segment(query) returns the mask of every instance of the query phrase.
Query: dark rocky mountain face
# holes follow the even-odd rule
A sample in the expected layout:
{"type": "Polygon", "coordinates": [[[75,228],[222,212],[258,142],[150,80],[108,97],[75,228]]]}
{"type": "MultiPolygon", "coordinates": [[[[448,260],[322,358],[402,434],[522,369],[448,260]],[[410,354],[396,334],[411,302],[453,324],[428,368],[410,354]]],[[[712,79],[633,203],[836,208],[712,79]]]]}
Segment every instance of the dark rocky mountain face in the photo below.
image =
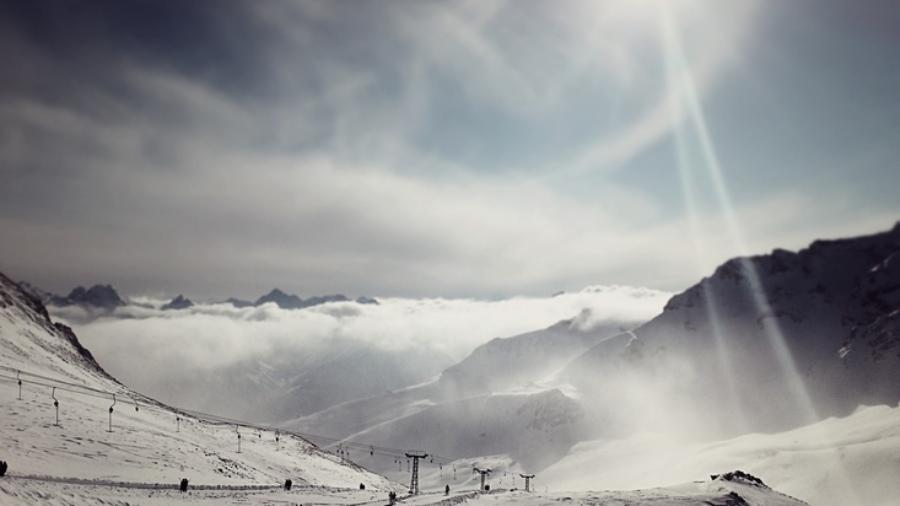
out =
{"type": "MultiPolygon", "coordinates": [[[[113,380],[97,362],[90,352],[81,344],[76,336],[68,326],[52,321],[43,302],[30,285],[23,287],[0,273],[0,308],[10,315],[15,315],[15,319],[32,325],[42,330],[51,340],[40,339],[37,333],[25,328],[21,330],[25,338],[37,343],[44,351],[55,356],[65,363],[76,364],[106,380],[113,380]]],[[[22,347],[16,344],[17,337],[13,334],[0,336],[0,348],[13,355],[23,352],[22,347]]]]}
{"type": "Polygon", "coordinates": [[[707,431],[711,425],[722,434],[785,429],[830,416],[845,416],[862,404],[897,404],[900,394],[900,224],[891,231],[870,236],[832,241],[818,241],[798,253],[776,250],[771,254],[730,260],[718,268],[713,275],[670,300],[662,314],[630,334],[597,345],[569,366],[566,376],[595,399],[595,416],[611,427],[629,430],[631,418],[647,412],[648,403],[669,417],[666,423],[702,426],[707,431]],[[616,413],[601,406],[616,406],[616,413]]]}
{"type": "Polygon", "coordinates": [[[259,306],[266,303],[272,302],[282,309],[297,309],[303,307],[303,302],[301,298],[292,294],[287,294],[279,289],[276,288],[267,294],[260,297],[255,301],[254,306],[259,306]]]}
{"type": "Polygon", "coordinates": [[[232,305],[236,308],[254,307],[254,304],[252,302],[235,298],[229,298],[224,302],[232,305]]]}
{"type": "Polygon", "coordinates": [[[64,297],[54,295],[50,297],[49,303],[53,305],[62,307],[66,306],[75,305],[104,309],[108,311],[112,311],[117,307],[127,306],[127,302],[121,298],[116,290],[110,285],[101,285],[97,284],[89,289],[80,286],[73,289],[68,296],[64,297]]]}
{"type": "Polygon", "coordinates": [[[161,307],[162,310],[173,310],[186,309],[195,305],[190,299],[186,298],[183,295],[179,295],[170,301],[162,306],[161,307]]]}
{"type": "MultiPolygon", "coordinates": [[[[318,296],[311,297],[305,300],[293,294],[287,294],[277,288],[267,294],[260,297],[251,305],[258,306],[268,303],[275,303],[280,309],[300,309],[332,302],[346,302],[352,300],[341,294],[318,296]]],[[[378,304],[377,300],[366,297],[360,297],[355,301],[360,304],[378,304]]],[[[245,301],[236,301],[233,299],[228,299],[236,307],[247,307],[239,304],[245,301]]]]}

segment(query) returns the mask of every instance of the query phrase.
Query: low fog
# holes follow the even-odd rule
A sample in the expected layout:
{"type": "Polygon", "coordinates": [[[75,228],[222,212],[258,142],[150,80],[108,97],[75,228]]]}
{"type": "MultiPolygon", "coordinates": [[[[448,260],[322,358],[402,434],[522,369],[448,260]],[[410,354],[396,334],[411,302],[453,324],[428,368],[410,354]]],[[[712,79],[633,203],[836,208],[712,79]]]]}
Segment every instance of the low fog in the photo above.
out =
{"type": "Polygon", "coordinates": [[[584,331],[609,321],[644,321],[658,314],[672,294],[638,287],[588,287],[581,291],[540,298],[523,297],[500,300],[379,298],[378,305],[363,305],[352,302],[330,303],[299,310],[283,310],[272,304],[238,309],[229,304],[202,304],[183,310],[159,310],[165,300],[134,298],[139,304],[96,315],[80,307],[50,308],[53,318],[72,325],[78,337],[108,372],[133,389],[179,406],[233,416],[260,416],[259,409],[267,410],[266,417],[288,417],[319,409],[363,395],[404,386],[407,381],[422,381],[467,356],[474,348],[495,337],[506,337],[547,327],[563,319],[573,319],[584,331]],[[291,394],[261,408],[256,397],[280,392],[291,394]],[[364,377],[361,385],[347,385],[354,374],[377,376],[377,386],[364,377]],[[354,366],[362,359],[376,363],[371,371],[360,371],[368,365],[354,366]],[[294,412],[282,402],[294,403],[302,413],[294,412]]]}

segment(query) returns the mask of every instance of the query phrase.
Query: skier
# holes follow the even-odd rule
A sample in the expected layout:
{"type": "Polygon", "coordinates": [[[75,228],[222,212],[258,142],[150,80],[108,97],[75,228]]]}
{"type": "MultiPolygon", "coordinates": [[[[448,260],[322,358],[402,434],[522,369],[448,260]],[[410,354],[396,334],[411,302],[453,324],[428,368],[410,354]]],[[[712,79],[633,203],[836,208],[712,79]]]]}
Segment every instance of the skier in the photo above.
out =
{"type": "Polygon", "coordinates": [[[446,486],[445,484],[445,496],[449,496],[450,488],[448,483],[446,486]]]}

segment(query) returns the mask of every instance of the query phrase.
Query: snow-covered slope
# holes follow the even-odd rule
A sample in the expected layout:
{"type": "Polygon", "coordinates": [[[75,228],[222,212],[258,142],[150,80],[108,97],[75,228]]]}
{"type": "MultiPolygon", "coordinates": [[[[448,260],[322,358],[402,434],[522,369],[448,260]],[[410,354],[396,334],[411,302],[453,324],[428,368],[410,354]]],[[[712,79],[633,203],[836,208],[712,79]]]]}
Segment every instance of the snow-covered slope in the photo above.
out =
{"type": "MultiPolygon", "coordinates": [[[[382,504],[386,490],[397,488],[394,483],[341,460],[292,435],[201,420],[169,408],[124,387],[102,370],[67,327],[52,324],[43,306],[0,273],[0,459],[9,464],[9,471],[0,478],[0,502],[5,506],[52,504],[60,506],[215,505],[328,504],[341,505],[382,504]],[[188,493],[178,492],[175,487],[183,478],[190,481],[188,493]],[[294,481],[291,491],[280,488],[286,478],[294,481]]],[[[767,488],[750,483],[717,479],[657,490],[579,494],[541,494],[501,490],[482,496],[473,491],[471,479],[447,496],[436,492],[402,499],[406,505],[450,506],[464,502],[497,506],[513,505],[541,505],[574,500],[584,504],[621,504],[629,502],[675,506],[697,506],[713,504],[738,504],[750,506],[796,506],[801,503],[767,488]]]]}
{"type": "Polygon", "coordinates": [[[584,437],[583,415],[580,403],[567,395],[565,385],[559,385],[553,376],[567,363],[594,344],[616,334],[635,322],[611,322],[586,329],[587,314],[582,317],[563,321],[543,330],[503,339],[495,339],[477,348],[465,359],[447,370],[434,381],[382,395],[345,403],[312,415],[284,423],[283,427],[338,438],[356,438],[384,446],[426,448],[433,453],[459,458],[491,454],[507,454],[530,470],[540,469],[562,457],[573,444],[584,437]]]}
{"type": "Polygon", "coordinates": [[[173,410],[124,387],[103,371],[68,328],[51,322],[43,306],[0,273],[0,453],[0,459],[9,463],[9,476],[22,478],[48,476],[58,480],[99,480],[112,483],[174,484],[185,478],[198,485],[235,486],[276,486],[290,478],[299,486],[357,487],[361,482],[381,491],[392,485],[386,479],[346,463],[295,436],[206,421],[173,410]]]}
{"type": "Polygon", "coordinates": [[[585,322],[590,321],[590,310],[586,309],[577,318],[561,321],[548,328],[507,338],[496,338],[475,349],[467,358],[443,371],[440,380],[442,391],[454,392],[457,396],[507,390],[512,388],[534,386],[564,367],[574,358],[592,346],[625,328],[637,326],[640,322],[616,322],[600,326],[589,331],[582,331],[585,322]]]}
{"type": "Polygon", "coordinates": [[[709,443],[692,442],[661,434],[639,433],[624,439],[606,439],[579,443],[568,456],[541,473],[542,482],[557,490],[631,489],[668,486],[718,472],[722,469],[741,469],[762,478],[767,485],[817,506],[840,506],[853,505],[888,506],[895,505],[900,494],[900,459],[900,407],[874,406],[861,408],[847,417],[830,419],[782,433],[768,434],[751,434],[728,440],[709,443]]]}

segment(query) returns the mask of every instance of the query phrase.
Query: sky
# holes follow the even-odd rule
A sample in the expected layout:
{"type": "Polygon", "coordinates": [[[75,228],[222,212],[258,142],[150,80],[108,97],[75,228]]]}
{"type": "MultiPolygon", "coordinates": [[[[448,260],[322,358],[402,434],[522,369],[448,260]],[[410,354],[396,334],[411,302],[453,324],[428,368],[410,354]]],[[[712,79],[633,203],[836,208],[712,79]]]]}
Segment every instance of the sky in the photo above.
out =
{"type": "Polygon", "coordinates": [[[472,297],[490,300],[617,284],[673,291],[685,289],[732,256],[804,247],[816,239],[860,235],[888,229],[900,218],[900,141],[900,6],[890,0],[837,1],[608,0],[547,2],[457,1],[74,1],[35,0],[0,4],[0,272],[62,294],[77,285],[110,283],[125,294],[179,295],[211,300],[234,296],[252,300],[274,287],[305,297],[333,293],[390,297],[472,297]]]}

